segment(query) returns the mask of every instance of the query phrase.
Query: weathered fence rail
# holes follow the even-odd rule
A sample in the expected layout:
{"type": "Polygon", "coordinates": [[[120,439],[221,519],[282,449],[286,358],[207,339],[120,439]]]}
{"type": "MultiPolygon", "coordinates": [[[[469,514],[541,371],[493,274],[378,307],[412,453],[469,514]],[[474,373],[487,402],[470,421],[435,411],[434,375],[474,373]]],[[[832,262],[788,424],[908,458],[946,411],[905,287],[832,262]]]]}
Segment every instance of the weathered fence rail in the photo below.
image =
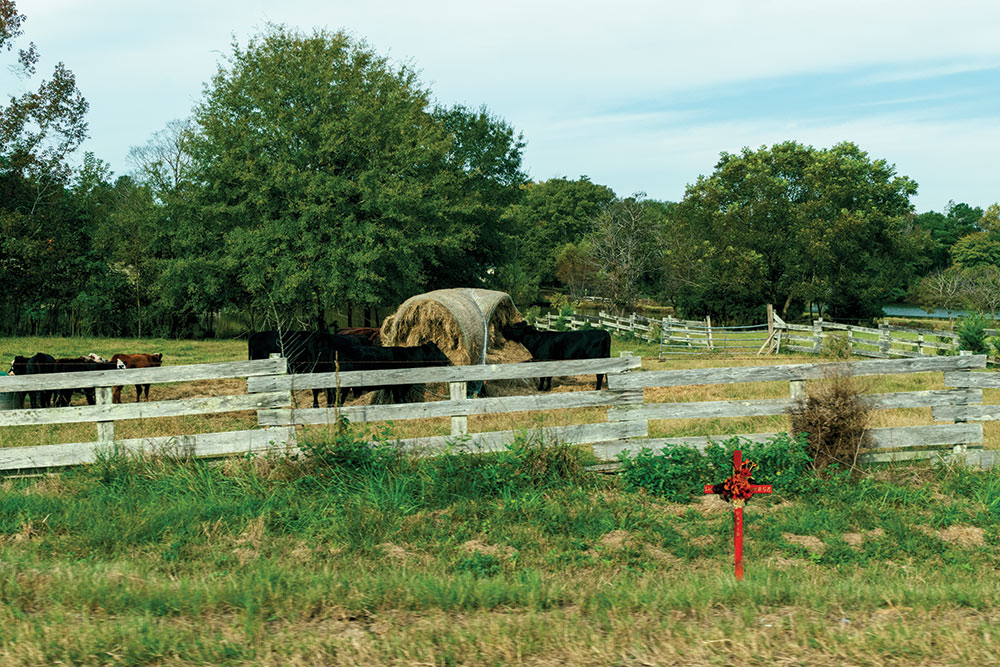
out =
{"type": "MultiPolygon", "coordinates": [[[[982,421],[1000,419],[999,405],[982,405],[983,389],[1000,388],[1000,374],[971,372],[985,368],[984,355],[873,360],[848,363],[821,363],[633,372],[642,364],[638,357],[612,359],[295,375],[285,374],[283,359],[28,377],[0,377],[0,392],[67,388],[98,387],[102,402],[94,406],[0,411],[0,440],[10,427],[65,423],[96,423],[98,437],[95,441],[27,447],[0,447],[0,470],[21,470],[92,463],[102,448],[208,456],[269,451],[297,451],[297,428],[336,423],[343,416],[356,423],[450,417],[451,434],[401,439],[400,446],[429,455],[454,446],[480,452],[502,449],[519,435],[518,429],[469,433],[467,419],[473,415],[526,413],[573,408],[606,408],[605,422],[533,428],[545,437],[591,446],[599,459],[613,459],[621,452],[679,444],[700,448],[728,436],[693,435],[668,438],[649,438],[650,420],[746,417],[785,414],[805,392],[805,383],[837,373],[856,376],[940,372],[948,389],[866,395],[867,402],[877,410],[930,407],[934,422],[956,422],[872,429],[876,448],[864,455],[868,461],[962,458],[977,465],[995,465],[998,452],[983,449],[982,421]],[[297,408],[292,398],[296,390],[336,386],[375,386],[412,383],[449,383],[451,399],[412,404],[347,406],[338,408],[297,408]],[[238,411],[255,410],[259,428],[241,431],[121,440],[114,437],[114,421],[238,411]],[[247,377],[247,394],[111,405],[110,384],[160,383],[247,377]],[[465,382],[518,379],[607,373],[610,390],[466,399],[465,382]],[[788,381],[789,398],[687,402],[646,402],[643,388],[788,381]]],[[[755,441],[767,440],[773,433],[734,434],[755,441]]]]}

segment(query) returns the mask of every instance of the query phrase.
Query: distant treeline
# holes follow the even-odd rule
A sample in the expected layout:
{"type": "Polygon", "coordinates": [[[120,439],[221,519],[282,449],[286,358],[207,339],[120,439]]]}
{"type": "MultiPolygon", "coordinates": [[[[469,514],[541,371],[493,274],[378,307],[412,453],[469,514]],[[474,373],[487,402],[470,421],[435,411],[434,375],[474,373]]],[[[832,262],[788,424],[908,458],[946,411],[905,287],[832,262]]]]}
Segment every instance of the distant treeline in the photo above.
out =
{"type": "MultiPolygon", "coordinates": [[[[710,317],[719,324],[759,320],[762,304],[772,303],[787,317],[815,305],[829,318],[877,317],[881,304],[915,297],[928,305],[961,304],[978,308],[1000,266],[1000,207],[949,206],[946,212],[915,214],[910,202],[917,184],[849,142],[821,150],[792,142],[721,156],[712,174],[696,178],[679,203],[658,202],[638,194],[624,198],[585,177],[531,182],[522,167],[524,137],[486,108],[440,107],[410,67],[391,62],[344,32],[301,32],[273,25],[225,58],[188,119],[172,122],[130,153],[132,173],[116,178],[104,161],[88,152],[78,167],[69,162],[87,133],[86,105],[71,72],[60,64],[49,79],[0,110],[0,334],[202,337],[216,335],[219,321],[238,322],[237,331],[273,326],[325,328],[336,317],[341,325],[371,324],[413,294],[443,287],[478,286],[508,291],[522,308],[536,300],[543,287],[559,286],[575,297],[593,293],[626,310],[641,294],[654,295],[684,317],[710,317]]],[[[10,47],[22,33],[16,13],[0,16],[0,47],[10,47]]],[[[29,81],[36,67],[30,58],[14,64],[29,81]]]]}

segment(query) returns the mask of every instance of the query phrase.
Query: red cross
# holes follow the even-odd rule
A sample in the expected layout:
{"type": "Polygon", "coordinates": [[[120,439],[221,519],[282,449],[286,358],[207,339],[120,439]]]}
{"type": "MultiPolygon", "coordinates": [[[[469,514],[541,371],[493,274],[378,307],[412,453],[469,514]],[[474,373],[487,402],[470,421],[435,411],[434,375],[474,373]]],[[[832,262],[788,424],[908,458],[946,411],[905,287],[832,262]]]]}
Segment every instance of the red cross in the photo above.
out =
{"type": "Polygon", "coordinates": [[[743,506],[756,493],[770,494],[772,490],[771,485],[758,485],[752,483],[752,474],[757,466],[749,461],[743,462],[741,456],[741,450],[735,450],[733,456],[733,475],[721,484],[706,484],[704,488],[705,494],[720,494],[724,500],[734,503],[734,536],[735,558],[735,574],[736,580],[742,580],[743,574],[742,552],[743,548],[743,506]]]}

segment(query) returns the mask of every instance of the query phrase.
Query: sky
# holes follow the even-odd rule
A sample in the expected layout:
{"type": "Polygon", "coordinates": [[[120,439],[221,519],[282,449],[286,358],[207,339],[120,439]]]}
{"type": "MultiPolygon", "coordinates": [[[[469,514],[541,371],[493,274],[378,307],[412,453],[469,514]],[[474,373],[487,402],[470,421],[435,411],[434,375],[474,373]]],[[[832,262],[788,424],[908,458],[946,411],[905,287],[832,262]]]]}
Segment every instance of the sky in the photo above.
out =
{"type": "MultiPolygon", "coordinates": [[[[720,154],[791,140],[821,148],[849,140],[919,183],[916,211],[944,210],[951,200],[984,207],[1000,199],[1000,2],[906,0],[811,2],[799,0],[604,1],[344,0],[217,0],[154,2],[139,0],[16,0],[19,11],[27,16],[24,39],[35,41],[42,57],[37,80],[61,60],[73,72],[89,106],[90,139],[82,147],[109,163],[116,174],[129,173],[128,149],[145,144],[172,119],[188,118],[225,55],[273,22],[304,30],[343,29],[395,61],[412,66],[440,105],[486,106],[524,135],[524,167],[534,181],[585,176],[626,196],[640,191],[655,199],[678,201],[687,185],[712,172],[720,154]]],[[[0,78],[3,97],[19,92],[17,80],[0,78]]]]}

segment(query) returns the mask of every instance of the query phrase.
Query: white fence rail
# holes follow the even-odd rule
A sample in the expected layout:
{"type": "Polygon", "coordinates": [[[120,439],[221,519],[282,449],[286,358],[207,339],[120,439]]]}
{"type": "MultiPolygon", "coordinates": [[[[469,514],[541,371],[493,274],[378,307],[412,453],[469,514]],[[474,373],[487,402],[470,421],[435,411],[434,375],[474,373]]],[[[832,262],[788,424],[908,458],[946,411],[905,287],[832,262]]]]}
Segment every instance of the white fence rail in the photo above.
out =
{"type": "MultiPolygon", "coordinates": [[[[59,423],[96,423],[98,436],[96,441],[28,447],[0,446],[0,472],[91,463],[102,449],[213,456],[269,451],[297,451],[297,428],[336,423],[341,416],[358,423],[450,417],[452,434],[400,439],[400,446],[429,455],[455,445],[479,452],[502,449],[519,435],[515,429],[469,434],[467,420],[471,415],[524,413],[572,408],[606,408],[605,421],[537,429],[543,435],[566,442],[591,445],[599,459],[612,459],[620,452],[682,444],[700,448],[729,436],[693,435],[669,438],[649,438],[649,420],[745,417],[785,414],[805,392],[805,382],[838,373],[857,376],[941,372],[949,389],[867,395],[866,400],[877,410],[930,406],[933,420],[955,423],[872,429],[876,448],[864,456],[869,461],[961,458],[985,466],[995,465],[998,452],[983,450],[982,421],[1000,419],[1000,405],[982,405],[983,389],[1000,387],[1000,374],[971,372],[985,368],[984,355],[863,361],[851,363],[789,365],[634,372],[642,363],[638,357],[613,359],[357,372],[353,373],[286,375],[283,359],[86,373],[0,378],[0,392],[98,387],[99,405],[0,411],[0,440],[10,428],[59,423]],[[372,386],[443,381],[451,385],[450,400],[394,405],[364,405],[317,409],[293,407],[292,391],[331,386],[372,386]],[[236,411],[256,409],[258,429],[192,435],[121,439],[114,437],[115,421],[236,411]],[[160,383],[247,377],[247,394],[111,405],[109,384],[160,383]],[[610,390],[466,399],[464,382],[607,373],[610,390]],[[653,402],[644,400],[644,387],[789,381],[789,398],[690,402],[653,402]]],[[[733,434],[760,442],[773,433],[733,434]]]]}

